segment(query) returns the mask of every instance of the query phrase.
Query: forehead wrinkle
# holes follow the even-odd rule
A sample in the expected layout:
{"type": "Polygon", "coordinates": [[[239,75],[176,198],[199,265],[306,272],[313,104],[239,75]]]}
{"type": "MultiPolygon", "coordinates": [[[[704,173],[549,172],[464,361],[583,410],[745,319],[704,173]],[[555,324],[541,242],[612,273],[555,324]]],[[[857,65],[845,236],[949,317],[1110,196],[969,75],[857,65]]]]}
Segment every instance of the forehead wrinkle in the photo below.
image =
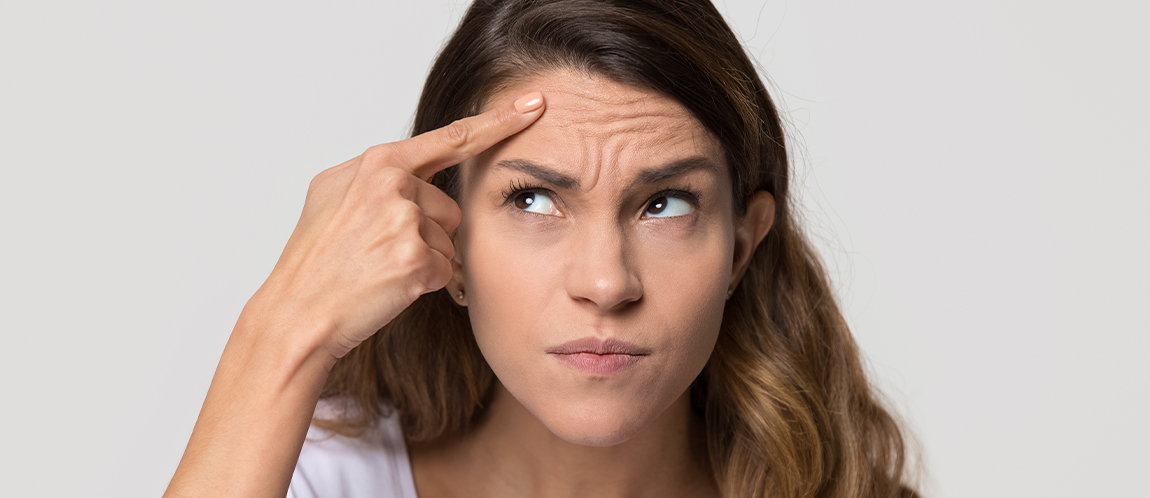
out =
{"type": "Polygon", "coordinates": [[[582,152],[580,155],[583,159],[578,175],[583,177],[582,173],[590,171],[590,177],[586,179],[586,186],[585,190],[593,189],[598,184],[601,168],[596,166],[601,164],[602,154],[602,147],[597,147],[596,140],[592,137],[585,135],[580,137],[580,148],[582,152]]]}
{"type": "Polygon", "coordinates": [[[678,112],[650,112],[645,108],[633,110],[614,109],[610,111],[602,110],[590,113],[570,112],[560,112],[555,115],[547,115],[550,127],[568,129],[578,129],[585,137],[602,140],[622,134],[631,134],[645,137],[649,136],[664,137],[682,132],[690,132],[696,127],[691,116],[678,112]]]}
{"type": "Polygon", "coordinates": [[[579,171],[570,172],[575,176],[585,178],[587,189],[595,188],[609,171],[618,171],[618,178],[613,182],[619,186],[626,185],[623,173],[624,166],[634,163],[634,167],[652,167],[651,163],[643,159],[656,153],[675,149],[677,144],[689,143],[694,146],[675,155],[708,155],[710,148],[700,144],[698,126],[690,120],[637,115],[627,116],[620,114],[621,120],[602,119],[602,115],[593,120],[563,120],[559,123],[552,123],[557,131],[561,129],[568,137],[577,137],[580,152],[579,171]]]}
{"type": "Polygon", "coordinates": [[[489,97],[488,105],[534,90],[542,91],[547,99],[547,108],[543,115],[525,131],[532,138],[517,142],[527,146],[522,152],[517,145],[499,155],[506,159],[519,158],[536,160],[568,176],[579,179],[584,191],[595,187],[608,179],[622,189],[640,170],[663,165],[674,160],[694,156],[710,156],[718,163],[724,163],[722,154],[715,155],[716,140],[691,113],[672,97],[646,89],[620,84],[598,75],[558,70],[536,75],[489,97]]]}
{"type": "MultiPolygon", "coordinates": [[[[643,133],[572,133],[562,129],[566,139],[556,139],[553,143],[558,146],[559,153],[550,158],[536,156],[536,160],[517,155],[507,156],[497,164],[528,173],[549,183],[568,190],[590,191],[607,178],[611,178],[611,185],[623,191],[635,189],[638,178],[644,177],[644,172],[690,157],[713,157],[709,143],[702,140],[699,131],[689,123],[670,122],[660,127],[645,126],[635,130],[643,133]],[[534,163],[552,172],[548,174],[532,174],[539,172],[534,163]],[[669,149],[674,153],[665,154],[669,149]]],[[[721,156],[713,158],[712,164],[723,161],[721,156]]],[[[563,127],[556,127],[548,133],[554,133],[563,127]]]]}

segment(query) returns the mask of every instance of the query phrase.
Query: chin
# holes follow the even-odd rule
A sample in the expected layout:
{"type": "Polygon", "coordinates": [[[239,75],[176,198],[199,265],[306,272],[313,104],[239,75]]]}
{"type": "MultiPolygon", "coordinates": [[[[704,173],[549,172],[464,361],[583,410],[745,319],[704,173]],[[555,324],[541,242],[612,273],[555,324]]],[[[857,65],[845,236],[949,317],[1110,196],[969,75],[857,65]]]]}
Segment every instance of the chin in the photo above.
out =
{"type": "Polygon", "coordinates": [[[644,429],[660,414],[642,402],[633,400],[610,402],[573,402],[566,400],[549,400],[547,408],[540,410],[524,404],[553,434],[572,444],[601,447],[618,445],[629,440],[644,429]]]}

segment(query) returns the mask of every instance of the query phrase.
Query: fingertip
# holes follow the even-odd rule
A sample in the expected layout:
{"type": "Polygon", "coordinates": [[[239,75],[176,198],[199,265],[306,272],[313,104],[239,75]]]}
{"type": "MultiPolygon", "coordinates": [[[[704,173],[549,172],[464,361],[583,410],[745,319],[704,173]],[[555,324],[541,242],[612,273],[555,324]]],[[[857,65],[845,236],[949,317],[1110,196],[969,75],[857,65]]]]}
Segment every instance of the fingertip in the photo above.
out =
{"type": "Polygon", "coordinates": [[[530,113],[539,109],[543,106],[544,102],[543,94],[537,91],[524,95],[515,101],[514,105],[517,111],[522,114],[530,113]]]}

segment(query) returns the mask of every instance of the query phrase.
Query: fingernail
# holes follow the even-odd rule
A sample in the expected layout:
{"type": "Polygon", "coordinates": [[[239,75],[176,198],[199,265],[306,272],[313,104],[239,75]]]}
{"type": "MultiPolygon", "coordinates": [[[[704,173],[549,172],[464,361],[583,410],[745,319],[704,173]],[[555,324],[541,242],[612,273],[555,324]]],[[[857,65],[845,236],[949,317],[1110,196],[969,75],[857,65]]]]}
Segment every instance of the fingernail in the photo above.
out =
{"type": "Polygon", "coordinates": [[[515,106],[518,112],[525,113],[533,111],[541,107],[543,102],[543,98],[541,92],[532,92],[521,97],[515,101],[515,106]]]}

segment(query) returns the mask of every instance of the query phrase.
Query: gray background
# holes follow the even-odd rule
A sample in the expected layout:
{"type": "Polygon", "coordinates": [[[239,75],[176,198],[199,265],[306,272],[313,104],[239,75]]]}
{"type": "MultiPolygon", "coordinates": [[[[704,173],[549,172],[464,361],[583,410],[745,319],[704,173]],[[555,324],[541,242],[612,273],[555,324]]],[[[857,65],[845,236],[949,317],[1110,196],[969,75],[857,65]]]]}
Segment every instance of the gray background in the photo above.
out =
{"type": "MultiPolygon", "coordinates": [[[[1147,7],[1141,2],[1041,2],[1017,0],[826,2],[820,1],[716,1],[767,74],[786,111],[807,223],[830,267],[850,322],[880,384],[925,448],[925,489],[933,497],[1092,496],[1131,494],[1144,489],[1150,369],[1146,364],[1150,225],[1148,187],[1147,7]]],[[[270,271],[297,219],[310,177],[376,143],[404,138],[429,63],[467,4],[460,0],[405,2],[76,2],[7,0],[0,9],[0,395],[0,496],[159,496],[182,453],[222,348],[242,306],[270,271]]]]}

